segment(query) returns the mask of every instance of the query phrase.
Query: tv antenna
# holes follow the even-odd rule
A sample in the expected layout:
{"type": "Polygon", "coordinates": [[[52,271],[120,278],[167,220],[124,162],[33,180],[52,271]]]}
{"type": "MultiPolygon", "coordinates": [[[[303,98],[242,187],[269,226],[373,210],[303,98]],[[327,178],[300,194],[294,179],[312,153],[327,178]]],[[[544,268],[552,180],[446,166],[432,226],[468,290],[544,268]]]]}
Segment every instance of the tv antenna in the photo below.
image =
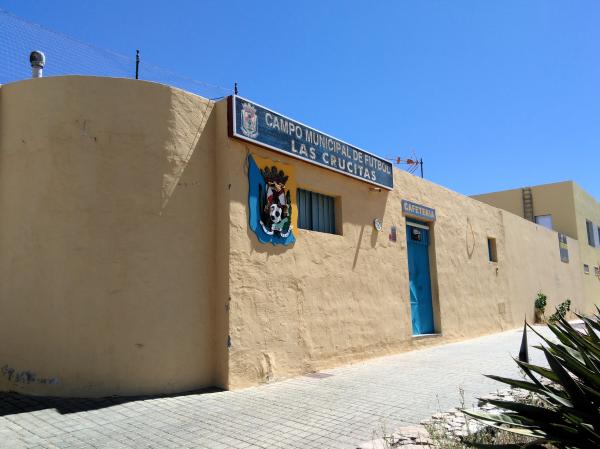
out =
{"type": "Polygon", "coordinates": [[[386,158],[390,161],[396,165],[401,166],[399,165],[403,165],[407,166],[406,171],[413,174],[420,169],[420,175],[422,179],[424,177],[423,168],[423,159],[417,157],[413,150],[413,156],[409,158],[395,157],[397,158],[386,158]]]}

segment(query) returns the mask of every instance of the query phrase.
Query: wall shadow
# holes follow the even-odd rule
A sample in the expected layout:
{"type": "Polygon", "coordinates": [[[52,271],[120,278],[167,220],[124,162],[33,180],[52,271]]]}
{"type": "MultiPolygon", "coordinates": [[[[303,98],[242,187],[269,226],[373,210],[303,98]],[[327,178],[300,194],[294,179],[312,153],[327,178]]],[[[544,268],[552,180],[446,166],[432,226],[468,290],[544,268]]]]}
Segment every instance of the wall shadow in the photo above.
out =
{"type": "Polygon", "coordinates": [[[68,414],[96,410],[128,403],[133,402],[155,399],[172,398],[183,396],[218,393],[226,390],[213,387],[173,394],[163,395],[147,395],[119,397],[115,396],[96,398],[70,398],[35,396],[13,392],[0,392],[0,417],[49,409],[54,409],[61,414],[68,414]]]}
{"type": "MultiPolygon", "coordinates": [[[[288,245],[267,243],[263,243],[259,241],[254,231],[250,228],[249,221],[249,212],[248,207],[246,207],[247,223],[246,231],[249,239],[252,243],[252,251],[259,253],[267,253],[267,256],[274,255],[280,255],[291,249],[295,246],[296,242],[292,243],[288,245]]],[[[292,232],[296,232],[297,237],[297,231],[295,228],[292,232]]]]}
{"type": "Polygon", "coordinates": [[[361,228],[359,235],[358,241],[356,245],[356,247],[352,268],[352,270],[354,270],[357,264],[359,254],[363,237],[365,226],[364,224],[361,228]]]}

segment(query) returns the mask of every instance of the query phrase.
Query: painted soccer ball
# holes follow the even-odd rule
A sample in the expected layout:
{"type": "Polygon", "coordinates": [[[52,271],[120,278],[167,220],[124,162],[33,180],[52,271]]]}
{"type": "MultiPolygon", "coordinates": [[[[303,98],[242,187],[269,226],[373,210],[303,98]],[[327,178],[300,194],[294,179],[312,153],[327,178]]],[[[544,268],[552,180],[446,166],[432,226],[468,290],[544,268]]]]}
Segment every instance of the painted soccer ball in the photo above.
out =
{"type": "Polygon", "coordinates": [[[272,222],[274,223],[278,223],[281,221],[282,217],[282,209],[279,205],[274,203],[270,205],[269,210],[269,214],[272,222]]]}

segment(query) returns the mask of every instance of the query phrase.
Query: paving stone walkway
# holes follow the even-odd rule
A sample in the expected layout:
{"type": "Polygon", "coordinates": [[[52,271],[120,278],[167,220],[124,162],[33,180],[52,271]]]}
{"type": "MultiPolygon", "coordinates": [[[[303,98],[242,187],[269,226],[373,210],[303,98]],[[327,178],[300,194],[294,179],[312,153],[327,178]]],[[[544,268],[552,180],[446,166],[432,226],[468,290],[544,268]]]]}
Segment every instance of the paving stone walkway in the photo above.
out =
{"type": "MultiPolygon", "coordinates": [[[[208,448],[212,449],[279,448],[352,448],[381,434],[384,429],[389,434],[399,427],[417,423],[435,413],[460,405],[459,388],[463,388],[466,406],[475,403],[474,398],[503,387],[481,375],[487,373],[515,376],[519,374],[511,357],[518,354],[522,331],[513,330],[503,333],[378,359],[327,371],[325,375],[307,376],[234,392],[208,392],[161,398],[117,399],[76,399],[36,398],[0,392],[0,449],[41,448],[109,448],[208,448]]],[[[541,361],[539,350],[529,349],[532,361],[541,361]]],[[[540,341],[529,331],[529,344],[534,345],[540,341]]]]}

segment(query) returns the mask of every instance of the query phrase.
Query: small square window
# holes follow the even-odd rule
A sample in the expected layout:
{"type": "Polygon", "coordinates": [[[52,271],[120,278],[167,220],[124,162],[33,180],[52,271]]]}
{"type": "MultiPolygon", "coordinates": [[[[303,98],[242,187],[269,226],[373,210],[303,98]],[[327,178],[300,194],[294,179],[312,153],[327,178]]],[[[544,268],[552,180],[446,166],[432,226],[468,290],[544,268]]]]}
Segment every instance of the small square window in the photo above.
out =
{"type": "Polygon", "coordinates": [[[301,189],[297,189],[298,220],[298,228],[333,234],[336,234],[335,198],[333,197],[301,189]]]}
{"type": "Polygon", "coordinates": [[[594,272],[595,276],[600,276],[600,267],[594,267],[594,272]]]}
{"type": "Polygon", "coordinates": [[[488,247],[488,260],[491,262],[496,262],[498,261],[497,252],[496,239],[494,238],[489,238],[487,239],[488,247]]]}
{"type": "Polygon", "coordinates": [[[584,269],[584,274],[589,274],[590,270],[589,269],[589,265],[585,264],[583,265],[584,269]]]}

